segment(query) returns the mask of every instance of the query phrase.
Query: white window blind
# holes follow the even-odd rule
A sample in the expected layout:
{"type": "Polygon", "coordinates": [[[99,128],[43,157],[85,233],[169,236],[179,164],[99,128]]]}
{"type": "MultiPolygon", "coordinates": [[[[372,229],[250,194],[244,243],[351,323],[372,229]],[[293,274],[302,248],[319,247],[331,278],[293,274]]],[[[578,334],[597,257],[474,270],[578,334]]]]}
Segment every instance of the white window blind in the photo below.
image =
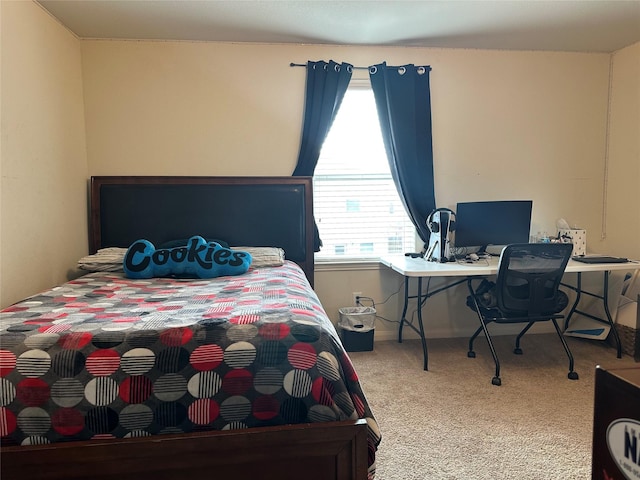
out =
{"type": "Polygon", "coordinates": [[[323,245],[321,251],[316,254],[316,260],[372,260],[386,254],[414,251],[416,247],[416,235],[414,227],[405,211],[392,180],[379,126],[373,93],[370,87],[349,86],[333,125],[324,143],[314,175],[314,213],[323,245]]]}

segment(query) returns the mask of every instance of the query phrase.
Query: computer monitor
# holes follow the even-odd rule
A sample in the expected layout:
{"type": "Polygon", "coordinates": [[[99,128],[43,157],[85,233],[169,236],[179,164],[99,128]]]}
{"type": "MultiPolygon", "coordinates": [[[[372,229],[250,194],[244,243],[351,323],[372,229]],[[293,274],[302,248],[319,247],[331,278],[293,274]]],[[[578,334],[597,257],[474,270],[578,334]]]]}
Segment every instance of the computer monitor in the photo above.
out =
{"type": "Polygon", "coordinates": [[[513,243],[529,243],[532,206],[532,200],[513,200],[511,201],[487,201],[458,203],[456,208],[455,247],[479,247],[478,253],[485,253],[488,245],[497,245],[501,246],[513,243]]]}

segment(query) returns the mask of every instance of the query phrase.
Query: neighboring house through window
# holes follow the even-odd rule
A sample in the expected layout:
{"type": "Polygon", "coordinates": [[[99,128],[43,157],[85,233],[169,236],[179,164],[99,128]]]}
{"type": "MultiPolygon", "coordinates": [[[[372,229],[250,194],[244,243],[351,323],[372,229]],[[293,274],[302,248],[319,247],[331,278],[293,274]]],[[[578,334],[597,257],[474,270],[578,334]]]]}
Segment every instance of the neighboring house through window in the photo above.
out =
{"type": "Polygon", "coordinates": [[[375,260],[386,254],[407,252],[416,250],[416,234],[414,226],[406,213],[391,176],[378,121],[373,93],[369,84],[352,80],[330,131],[324,143],[313,177],[314,199],[314,213],[323,245],[321,251],[316,254],[316,260],[375,260]]]}

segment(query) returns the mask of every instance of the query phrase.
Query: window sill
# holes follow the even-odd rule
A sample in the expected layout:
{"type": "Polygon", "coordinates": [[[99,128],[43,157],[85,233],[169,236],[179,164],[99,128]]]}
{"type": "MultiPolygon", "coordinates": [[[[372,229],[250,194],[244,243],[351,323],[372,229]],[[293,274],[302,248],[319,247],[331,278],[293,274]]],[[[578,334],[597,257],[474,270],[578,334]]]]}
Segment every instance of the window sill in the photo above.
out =
{"type": "Polygon", "coordinates": [[[315,260],[315,271],[319,272],[324,271],[343,271],[348,270],[352,271],[361,270],[376,270],[380,269],[382,264],[380,262],[378,258],[369,258],[365,259],[350,259],[346,260],[332,259],[327,259],[315,260]]]}

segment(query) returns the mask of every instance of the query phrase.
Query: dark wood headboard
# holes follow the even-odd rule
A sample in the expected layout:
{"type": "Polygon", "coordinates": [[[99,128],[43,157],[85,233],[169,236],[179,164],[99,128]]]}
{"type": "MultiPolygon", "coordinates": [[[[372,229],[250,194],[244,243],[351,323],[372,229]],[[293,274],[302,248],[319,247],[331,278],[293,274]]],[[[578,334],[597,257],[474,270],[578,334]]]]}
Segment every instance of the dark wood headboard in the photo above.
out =
{"type": "Polygon", "coordinates": [[[93,176],[91,182],[90,254],[104,247],[128,247],[136,240],[144,238],[157,245],[174,240],[186,239],[193,235],[200,235],[208,239],[220,239],[232,246],[276,246],[284,249],[286,258],[299,264],[312,285],[314,272],[312,177],[199,177],[177,176],[93,176]]]}

